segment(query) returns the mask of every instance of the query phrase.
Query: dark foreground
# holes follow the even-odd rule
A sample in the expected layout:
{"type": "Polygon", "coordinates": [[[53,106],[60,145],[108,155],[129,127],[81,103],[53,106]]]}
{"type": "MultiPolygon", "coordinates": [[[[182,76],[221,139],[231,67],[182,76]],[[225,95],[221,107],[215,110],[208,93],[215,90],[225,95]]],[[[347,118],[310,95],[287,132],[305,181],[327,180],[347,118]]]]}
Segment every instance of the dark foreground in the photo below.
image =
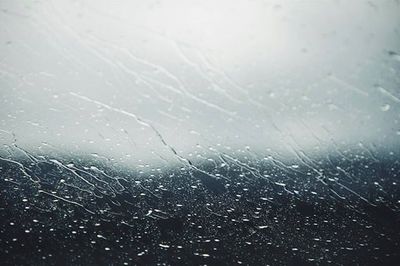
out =
{"type": "Polygon", "coordinates": [[[222,164],[164,170],[151,169],[141,172],[125,170],[118,171],[86,161],[59,161],[31,156],[31,160],[18,161],[0,160],[0,260],[2,265],[234,265],[324,265],[328,264],[363,265],[400,265],[399,189],[397,184],[399,169],[397,161],[377,162],[360,161],[348,163],[331,161],[331,165],[323,165],[324,174],[320,175],[303,166],[288,168],[275,163],[258,167],[228,159],[222,164]]]}

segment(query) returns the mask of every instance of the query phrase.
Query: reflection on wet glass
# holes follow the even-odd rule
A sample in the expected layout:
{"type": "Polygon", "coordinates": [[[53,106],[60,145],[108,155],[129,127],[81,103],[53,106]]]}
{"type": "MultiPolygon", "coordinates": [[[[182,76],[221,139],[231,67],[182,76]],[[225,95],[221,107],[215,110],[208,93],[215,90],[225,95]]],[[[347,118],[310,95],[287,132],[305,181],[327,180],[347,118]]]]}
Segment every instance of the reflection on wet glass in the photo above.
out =
{"type": "Polygon", "coordinates": [[[0,6],[0,260],[6,264],[74,264],[105,265],[198,264],[205,265],[393,264],[400,259],[399,191],[400,155],[400,6],[399,1],[263,1],[259,0],[219,1],[42,1],[29,2],[4,0],[0,6]]]}

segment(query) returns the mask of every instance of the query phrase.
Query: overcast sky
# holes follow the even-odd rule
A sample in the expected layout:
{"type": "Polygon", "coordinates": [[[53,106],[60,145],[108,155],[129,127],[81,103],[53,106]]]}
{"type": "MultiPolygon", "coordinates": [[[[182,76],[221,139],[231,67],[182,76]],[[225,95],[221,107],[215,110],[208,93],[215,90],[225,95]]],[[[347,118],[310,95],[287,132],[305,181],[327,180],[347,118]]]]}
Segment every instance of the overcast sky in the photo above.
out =
{"type": "Polygon", "coordinates": [[[400,5],[398,1],[256,1],[113,1],[112,6],[109,1],[10,1],[0,2],[0,143],[9,145],[16,141],[19,146],[38,154],[61,151],[112,157],[123,163],[153,162],[161,160],[174,161],[174,150],[181,156],[200,160],[219,153],[265,156],[276,154],[289,158],[300,150],[312,155],[337,149],[344,150],[353,145],[373,151],[379,150],[396,151],[400,141],[400,5]]]}

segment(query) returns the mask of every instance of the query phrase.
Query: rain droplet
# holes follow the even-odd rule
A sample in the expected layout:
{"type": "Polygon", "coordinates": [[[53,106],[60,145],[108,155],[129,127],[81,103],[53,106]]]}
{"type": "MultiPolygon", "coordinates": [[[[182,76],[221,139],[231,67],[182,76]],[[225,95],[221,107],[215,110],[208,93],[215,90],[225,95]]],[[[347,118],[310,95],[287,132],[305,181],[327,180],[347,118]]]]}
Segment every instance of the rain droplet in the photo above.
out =
{"type": "Polygon", "coordinates": [[[381,110],[384,112],[388,111],[390,109],[390,105],[389,104],[385,104],[381,106],[381,110]]]}

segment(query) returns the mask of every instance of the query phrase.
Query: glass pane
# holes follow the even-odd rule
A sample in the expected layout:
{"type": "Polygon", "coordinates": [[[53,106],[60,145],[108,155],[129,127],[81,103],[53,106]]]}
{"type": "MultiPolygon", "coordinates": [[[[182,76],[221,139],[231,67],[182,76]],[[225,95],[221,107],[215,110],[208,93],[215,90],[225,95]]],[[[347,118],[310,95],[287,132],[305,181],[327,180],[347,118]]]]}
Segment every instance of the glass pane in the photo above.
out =
{"type": "Polygon", "coordinates": [[[6,264],[148,265],[157,264],[245,265],[320,264],[394,264],[399,261],[400,85],[400,1],[310,1],[212,0],[103,1],[19,1],[3,0],[0,5],[0,260],[6,264]]]}

